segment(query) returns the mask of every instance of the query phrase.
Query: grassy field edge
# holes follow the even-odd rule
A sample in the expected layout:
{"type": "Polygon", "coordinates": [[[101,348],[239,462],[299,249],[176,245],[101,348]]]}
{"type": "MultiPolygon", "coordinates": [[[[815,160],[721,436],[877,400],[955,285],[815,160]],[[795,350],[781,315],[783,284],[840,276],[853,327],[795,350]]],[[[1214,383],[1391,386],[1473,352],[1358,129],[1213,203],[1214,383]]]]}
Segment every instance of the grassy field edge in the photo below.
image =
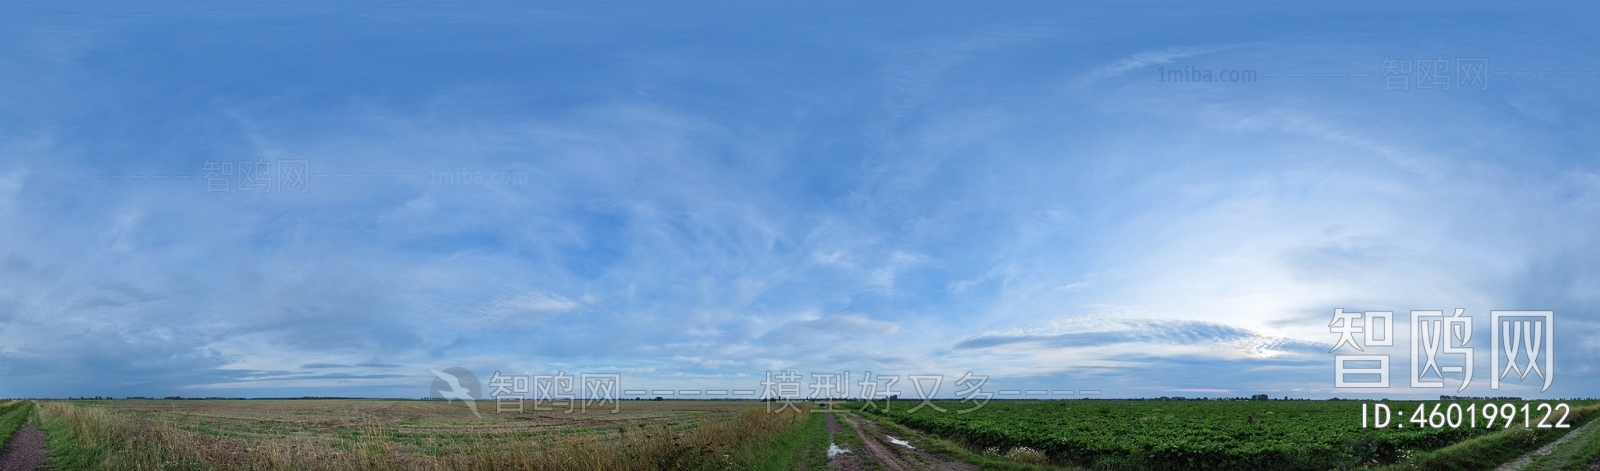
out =
{"type": "Polygon", "coordinates": [[[340,443],[311,450],[286,444],[250,442],[185,429],[165,418],[113,410],[97,404],[77,404],[67,401],[44,401],[40,406],[40,424],[47,434],[47,466],[60,471],[100,469],[197,469],[458,470],[522,469],[527,470],[749,470],[825,469],[827,442],[819,414],[808,414],[805,409],[772,414],[760,408],[747,409],[735,415],[694,424],[681,423],[650,427],[619,427],[608,433],[522,439],[511,437],[473,444],[462,453],[439,456],[402,453],[395,444],[404,438],[377,424],[339,435],[340,443]]]}
{"type": "Polygon", "coordinates": [[[1547,453],[1534,459],[1528,466],[1523,467],[1518,471],[1584,471],[1595,465],[1600,458],[1600,423],[1591,421],[1589,426],[1582,430],[1576,430],[1570,433],[1580,434],[1547,453]]]}
{"type": "Polygon", "coordinates": [[[952,439],[921,431],[895,422],[891,416],[873,413],[870,409],[857,414],[870,418],[887,432],[907,441],[920,449],[945,459],[973,464],[986,471],[1030,471],[1079,470],[1084,469],[1079,467],[1044,464],[1026,463],[1005,458],[1004,452],[1013,451],[995,449],[981,448],[958,439],[952,439]]]}
{"type": "Polygon", "coordinates": [[[0,408],[0,449],[4,449],[4,447],[9,441],[12,436],[30,417],[32,406],[31,402],[23,401],[15,401],[0,408]]]}
{"type": "Polygon", "coordinates": [[[1392,466],[1381,468],[1387,470],[1407,470],[1444,471],[1459,470],[1464,471],[1491,470],[1535,450],[1600,417],[1600,404],[1573,409],[1572,429],[1527,428],[1520,425],[1469,439],[1432,451],[1419,453],[1410,459],[1392,466]]]}

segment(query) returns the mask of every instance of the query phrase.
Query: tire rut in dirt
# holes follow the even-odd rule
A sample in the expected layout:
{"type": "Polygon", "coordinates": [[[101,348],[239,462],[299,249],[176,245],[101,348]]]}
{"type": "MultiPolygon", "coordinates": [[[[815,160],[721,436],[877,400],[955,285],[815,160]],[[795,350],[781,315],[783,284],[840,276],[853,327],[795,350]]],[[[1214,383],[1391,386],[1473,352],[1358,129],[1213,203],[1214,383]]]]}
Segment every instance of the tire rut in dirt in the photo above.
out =
{"type": "MultiPolygon", "coordinates": [[[[856,454],[856,449],[848,452],[838,454],[830,458],[828,466],[831,471],[865,471],[869,469],[862,458],[856,454]]],[[[834,413],[825,413],[825,424],[829,437],[830,446],[836,444],[835,434],[839,433],[842,429],[834,413]]]]}
{"type": "MultiPolygon", "coordinates": [[[[878,461],[893,460],[899,469],[908,470],[971,471],[979,471],[978,467],[968,463],[945,459],[919,449],[913,449],[889,442],[885,431],[871,420],[863,418],[859,420],[845,419],[856,429],[858,436],[870,447],[874,445],[885,456],[878,461]]],[[[875,453],[873,457],[878,459],[879,455],[875,453]]],[[[889,465],[884,465],[885,469],[890,469],[889,465]]]]}
{"type": "Polygon", "coordinates": [[[899,454],[898,450],[890,449],[878,436],[883,435],[876,430],[869,430],[869,426],[864,426],[861,421],[846,417],[847,421],[862,443],[864,450],[874,462],[884,469],[890,471],[909,471],[927,469],[927,467],[922,466],[899,454]]]}

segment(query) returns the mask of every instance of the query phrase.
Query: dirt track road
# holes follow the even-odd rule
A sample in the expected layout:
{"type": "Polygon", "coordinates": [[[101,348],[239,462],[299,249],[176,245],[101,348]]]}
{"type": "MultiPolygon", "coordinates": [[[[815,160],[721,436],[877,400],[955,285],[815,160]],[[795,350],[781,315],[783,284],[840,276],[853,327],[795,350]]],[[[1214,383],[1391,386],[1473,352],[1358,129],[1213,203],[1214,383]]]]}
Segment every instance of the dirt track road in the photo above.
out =
{"type": "Polygon", "coordinates": [[[1572,439],[1581,436],[1589,429],[1596,426],[1600,421],[1592,421],[1582,427],[1572,430],[1552,443],[1547,444],[1512,461],[1504,464],[1494,470],[1497,471],[1516,471],[1528,465],[1535,459],[1552,451],[1563,444],[1572,439]]]}
{"type": "Polygon", "coordinates": [[[843,419],[860,439],[864,449],[858,451],[873,462],[877,463],[882,469],[889,471],[920,471],[927,470],[950,471],[977,471],[978,467],[970,464],[944,459],[921,450],[916,450],[890,442],[886,433],[871,420],[853,415],[844,414],[843,419]]]}
{"type": "MultiPolygon", "coordinates": [[[[850,450],[850,452],[840,453],[830,458],[828,465],[831,471],[865,471],[870,469],[865,463],[862,457],[857,454],[857,450],[850,450]]],[[[826,430],[829,435],[830,444],[835,444],[839,441],[834,436],[841,432],[842,428],[834,413],[826,413],[826,430]]]]}
{"type": "Polygon", "coordinates": [[[0,471],[32,471],[42,463],[45,457],[45,433],[30,424],[25,424],[15,432],[6,445],[4,451],[0,453],[0,471]]]}

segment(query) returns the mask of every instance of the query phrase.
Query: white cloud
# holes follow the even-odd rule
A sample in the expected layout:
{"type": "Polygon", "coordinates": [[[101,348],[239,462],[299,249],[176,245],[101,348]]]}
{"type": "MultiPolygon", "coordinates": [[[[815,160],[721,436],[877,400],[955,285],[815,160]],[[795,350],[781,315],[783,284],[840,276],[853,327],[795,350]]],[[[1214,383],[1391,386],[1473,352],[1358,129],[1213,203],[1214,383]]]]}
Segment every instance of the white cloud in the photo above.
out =
{"type": "Polygon", "coordinates": [[[872,284],[890,292],[894,291],[896,277],[901,273],[913,267],[926,263],[929,259],[923,255],[894,250],[889,256],[887,261],[879,268],[872,271],[869,278],[872,284]]]}
{"type": "Polygon", "coordinates": [[[471,326],[480,328],[498,326],[513,326],[546,319],[550,316],[571,311],[580,307],[582,303],[560,295],[541,291],[534,291],[510,295],[497,296],[469,318],[471,326]]]}
{"type": "Polygon", "coordinates": [[[867,316],[858,314],[845,314],[803,318],[791,321],[776,327],[762,336],[761,341],[801,345],[820,345],[833,344],[854,339],[893,336],[901,331],[901,326],[897,323],[873,319],[867,316]]]}
{"type": "Polygon", "coordinates": [[[11,209],[18,194],[20,194],[24,187],[24,179],[25,175],[21,170],[2,173],[0,173],[0,213],[3,213],[11,209]]]}
{"type": "Polygon", "coordinates": [[[1183,47],[1177,47],[1161,50],[1136,53],[1122,58],[1114,62],[1095,68],[1082,77],[1081,82],[1089,82],[1113,78],[1129,72],[1146,68],[1151,66],[1168,64],[1180,59],[1208,54],[1234,48],[1239,46],[1216,46],[1203,48],[1183,47]]]}

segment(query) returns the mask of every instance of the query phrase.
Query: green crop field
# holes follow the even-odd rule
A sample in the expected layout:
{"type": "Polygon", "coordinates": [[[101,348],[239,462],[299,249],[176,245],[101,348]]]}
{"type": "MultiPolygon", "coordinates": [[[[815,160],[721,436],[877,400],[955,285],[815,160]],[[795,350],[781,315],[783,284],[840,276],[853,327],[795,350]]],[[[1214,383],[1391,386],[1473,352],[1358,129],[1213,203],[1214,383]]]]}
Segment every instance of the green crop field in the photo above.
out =
{"type": "MultiPolygon", "coordinates": [[[[1508,429],[1502,419],[1490,428],[1485,417],[1477,417],[1477,428],[1470,427],[1465,419],[1460,427],[1425,427],[1410,421],[1419,403],[1430,408],[1439,401],[1419,402],[1396,401],[1387,403],[1398,415],[1387,428],[1362,428],[1362,403],[1351,401],[1136,401],[1090,400],[1086,401],[1051,401],[991,402],[980,409],[964,414],[955,411],[972,408],[971,403],[933,403],[948,410],[941,412],[929,406],[911,413],[913,405],[898,404],[889,411],[875,414],[911,428],[961,442],[974,449],[1004,449],[1024,447],[1042,452],[1054,463],[1098,469],[1292,469],[1319,470],[1379,466],[1405,462],[1408,466],[1431,463],[1445,458],[1434,452],[1456,444],[1514,433],[1531,433],[1498,452],[1514,457],[1526,451],[1529,443],[1547,441],[1571,429],[1523,429],[1521,414],[1508,429]]],[[[1572,402],[1573,414],[1569,422],[1574,429],[1600,414],[1600,407],[1591,402],[1572,402]]],[[[1462,409],[1474,403],[1460,402],[1462,409]]],[[[1474,449],[1481,456],[1487,451],[1474,449]]]]}

